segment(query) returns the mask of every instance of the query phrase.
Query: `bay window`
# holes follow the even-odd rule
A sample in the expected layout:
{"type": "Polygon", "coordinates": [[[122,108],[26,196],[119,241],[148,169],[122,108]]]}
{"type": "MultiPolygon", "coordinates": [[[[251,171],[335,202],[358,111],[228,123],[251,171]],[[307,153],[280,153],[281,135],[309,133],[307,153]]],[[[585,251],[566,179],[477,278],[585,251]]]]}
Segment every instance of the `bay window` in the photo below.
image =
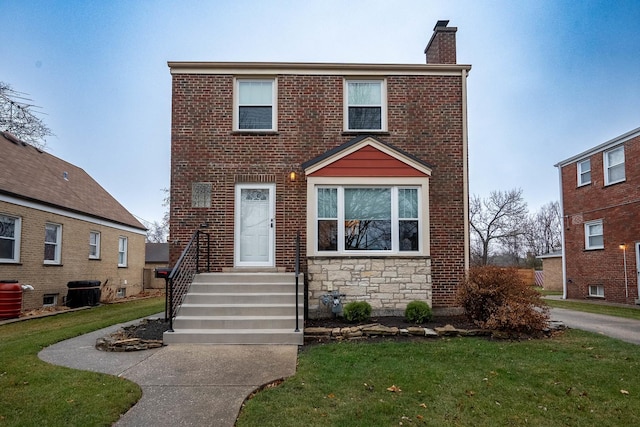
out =
{"type": "Polygon", "coordinates": [[[346,253],[365,252],[395,253],[412,251],[416,252],[420,250],[420,192],[418,187],[388,186],[375,187],[363,186],[319,186],[316,191],[317,209],[317,251],[346,253]]]}

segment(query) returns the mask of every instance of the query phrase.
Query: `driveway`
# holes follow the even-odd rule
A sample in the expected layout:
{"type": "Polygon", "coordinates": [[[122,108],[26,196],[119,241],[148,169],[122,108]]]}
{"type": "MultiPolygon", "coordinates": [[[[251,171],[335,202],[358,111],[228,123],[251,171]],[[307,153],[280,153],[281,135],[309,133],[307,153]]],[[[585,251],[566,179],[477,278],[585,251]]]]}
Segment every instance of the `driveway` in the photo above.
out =
{"type": "Polygon", "coordinates": [[[625,318],[582,312],[558,308],[552,308],[550,312],[552,320],[562,321],[568,327],[601,334],[635,344],[640,345],[640,320],[629,319],[625,318]]]}

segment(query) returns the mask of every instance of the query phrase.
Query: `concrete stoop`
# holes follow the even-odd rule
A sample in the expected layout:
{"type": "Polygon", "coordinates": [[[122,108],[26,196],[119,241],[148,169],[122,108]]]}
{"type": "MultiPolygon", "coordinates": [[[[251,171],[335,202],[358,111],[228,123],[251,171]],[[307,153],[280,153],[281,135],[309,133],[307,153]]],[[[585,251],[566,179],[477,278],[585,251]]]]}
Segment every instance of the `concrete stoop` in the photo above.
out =
{"type": "Polygon", "coordinates": [[[295,275],[291,273],[269,272],[229,272],[227,273],[203,273],[196,276],[178,311],[173,323],[173,332],[165,332],[162,339],[165,344],[187,343],[196,344],[264,344],[303,345],[303,276],[299,277],[299,295],[298,299],[299,331],[295,332],[296,320],[295,289],[295,275]]]}

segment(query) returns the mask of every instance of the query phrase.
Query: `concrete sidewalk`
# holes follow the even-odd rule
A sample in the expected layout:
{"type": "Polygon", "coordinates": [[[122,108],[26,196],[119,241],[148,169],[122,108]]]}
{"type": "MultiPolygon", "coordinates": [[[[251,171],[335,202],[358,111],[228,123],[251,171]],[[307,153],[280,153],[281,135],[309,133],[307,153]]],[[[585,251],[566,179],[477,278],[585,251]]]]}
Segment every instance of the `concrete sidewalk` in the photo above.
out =
{"type": "Polygon", "coordinates": [[[156,349],[133,352],[103,352],[95,349],[95,340],[137,321],[117,325],[55,344],[42,350],[38,356],[46,362],[71,368],[105,373],[126,378],[140,385],[143,392],[141,400],[114,425],[121,427],[130,426],[233,426],[243,402],[248,395],[258,388],[273,381],[293,375],[296,370],[298,346],[285,345],[198,345],[178,344],[156,349]]]}

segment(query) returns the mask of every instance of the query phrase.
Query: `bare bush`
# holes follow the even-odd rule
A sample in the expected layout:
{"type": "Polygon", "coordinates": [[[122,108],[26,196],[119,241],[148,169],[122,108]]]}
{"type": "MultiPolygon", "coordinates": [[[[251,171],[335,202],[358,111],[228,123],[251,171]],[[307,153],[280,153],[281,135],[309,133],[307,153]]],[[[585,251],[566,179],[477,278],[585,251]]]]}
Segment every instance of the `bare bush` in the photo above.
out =
{"type": "Polygon", "coordinates": [[[519,277],[515,268],[502,268],[494,266],[481,266],[470,269],[468,277],[462,281],[457,294],[457,301],[463,308],[468,318],[475,324],[482,328],[511,333],[537,334],[547,328],[549,319],[548,307],[538,292],[519,277]]]}

